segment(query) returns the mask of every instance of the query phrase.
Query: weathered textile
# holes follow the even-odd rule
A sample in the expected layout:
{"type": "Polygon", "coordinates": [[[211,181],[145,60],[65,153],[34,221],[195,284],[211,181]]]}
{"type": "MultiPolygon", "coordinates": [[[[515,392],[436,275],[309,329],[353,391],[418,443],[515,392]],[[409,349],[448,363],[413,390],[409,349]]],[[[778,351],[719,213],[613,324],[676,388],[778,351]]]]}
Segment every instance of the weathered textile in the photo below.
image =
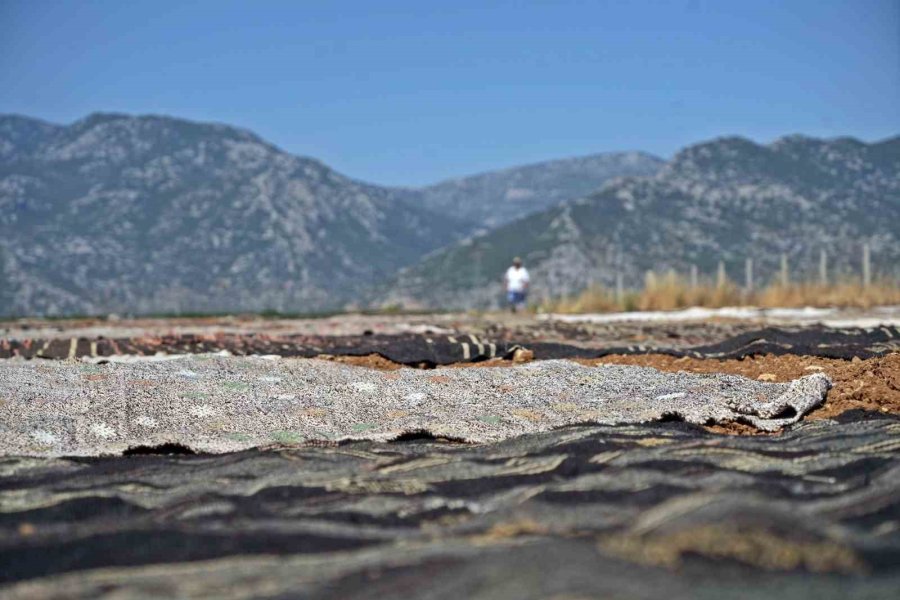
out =
{"type": "Polygon", "coordinates": [[[793,329],[771,328],[740,334],[720,343],[695,347],[685,354],[701,358],[739,359],[748,356],[767,354],[784,355],[788,354],[816,356],[849,360],[855,357],[866,359],[900,351],[900,330],[895,326],[885,326],[869,329],[857,328],[834,329],[818,326],[793,329]]]}
{"type": "Polygon", "coordinates": [[[836,421],[805,422],[778,436],[739,437],[715,435],[685,424],[570,427],[482,446],[414,441],[403,443],[365,442],[209,456],[140,456],[70,459],[0,458],[0,595],[4,598],[333,598],[528,599],[532,598],[809,599],[896,598],[900,574],[900,420],[859,414],[836,421]]]}
{"type": "Polygon", "coordinates": [[[68,358],[99,358],[123,355],[190,354],[226,351],[234,355],[270,355],[311,358],[319,355],[353,356],[380,355],[397,363],[414,366],[431,366],[509,357],[520,346],[514,343],[483,340],[474,335],[453,336],[408,334],[392,335],[332,336],[295,336],[276,338],[263,335],[219,335],[201,336],[184,334],[152,338],[94,339],[88,338],[17,340],[0,340],[0,358],[18,357],[63,359],[68,358]]]}
{"type": "Polygon", "coordinates": [[[767,383],[724,374],[665,373],[651,368],[610,365],[588,367],[566,361],[544,361],[503,369],[450,369],[435,371],[409,369],[387,372],[317,360],[240,357],[213,357],[206,355],[163,362],[91,365],[68,362],[0,362],[0,369],[0,453],[34,455],[90,455],[119,453],[133,446],[178,443],[198,451],[217,452],[234,451],[274,443],[297,443],[309,440],[388,439],[415,432],[474,442],[488,442],[576,423],[630,423],[677,419],[699,425],[739,420],[769,432],[796,421],[823,401],[831,381],[823,374],[810,375],[787,383],[767,383]]]}
{"type": "Polygon", "coordinates": [[[740,359],[750,356],[770,354],[779,355],[789,354],[850,360],[855,357],[866,359],[900,351],[900,329],[890,326],[867,329],[855,328],[837,329],[816,326],[791,329],[769,328],[740,334],[719,343],[685,348],[670,348],[662,346],[631,345],[627,346],[607,346],[600,348],[584,347],[558,343],[534,342],[528,345],[537,359],[565,358],[596,358],[616,354],[664,354],[679,357],[726,359],[740,359]]]}
{"type": "Polygon", "coordinates": [[[741,334],[719,343],[686,348],[640,345],[594,347],[586,339],[583,346],[554,342],[490,340],[473,335],[437,335],[292,336],[279,338],[262,335],[176,335],[153,338],[102,339],[79,338],[41,340],[0,340],[0,358],[18,357],[31,358],[99,358],[119,355],[186,354],[225,351],[235,355],[277,355],[287,357],[312,357],[320,355],[351,356],[379,355],[401,364],[415,366],[430,366],[482,361],[493,358],[510,358],[517,348],[525,347],[532,350],[536,359],[597,358],[613,354],[635,354],[654,353],[701,358],[737,359],[760,354],[792,354],[844,359],[860,358],[865,359],[900,351],[900,329],[893,327],[833,329],[818,326],[791,329],[769,328],[741,334]]]}

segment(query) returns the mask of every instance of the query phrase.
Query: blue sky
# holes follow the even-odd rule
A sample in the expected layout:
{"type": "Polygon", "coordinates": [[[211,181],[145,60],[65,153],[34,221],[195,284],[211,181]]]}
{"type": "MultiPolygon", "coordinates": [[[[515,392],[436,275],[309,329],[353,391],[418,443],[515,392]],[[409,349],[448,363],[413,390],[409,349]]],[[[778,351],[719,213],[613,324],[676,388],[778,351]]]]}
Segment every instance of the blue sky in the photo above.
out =
{"type": "Polygon", "coordinates": [[[741,134],[763,142],[794,132],[820,136],[852,135],[869,141],[900,134],[900,0],[732,0],[491,2],[487,0],[320,2],[225,2],[0,0],[0,110],[68,123],[94,111],[170,114],[190,119],[220,121],[248,128],[290,152],[316,157],[350,176],[378,183],[413,185],[526,162],[613,150],[640,149],[667,157],[683,145],[725,134],[741,134]]]}

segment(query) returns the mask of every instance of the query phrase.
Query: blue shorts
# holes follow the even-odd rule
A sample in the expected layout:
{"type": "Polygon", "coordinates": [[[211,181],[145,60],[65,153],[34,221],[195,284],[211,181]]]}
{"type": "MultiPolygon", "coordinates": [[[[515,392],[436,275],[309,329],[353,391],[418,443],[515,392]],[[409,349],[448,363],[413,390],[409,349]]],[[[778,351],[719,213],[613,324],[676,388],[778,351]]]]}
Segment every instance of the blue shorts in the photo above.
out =
{"type": "Polygon", "coordinates": [[[507,291],[507,300],[509,304],[514,305],[520,305],[525,303],[526,297],[526,291],[507,291]]]}

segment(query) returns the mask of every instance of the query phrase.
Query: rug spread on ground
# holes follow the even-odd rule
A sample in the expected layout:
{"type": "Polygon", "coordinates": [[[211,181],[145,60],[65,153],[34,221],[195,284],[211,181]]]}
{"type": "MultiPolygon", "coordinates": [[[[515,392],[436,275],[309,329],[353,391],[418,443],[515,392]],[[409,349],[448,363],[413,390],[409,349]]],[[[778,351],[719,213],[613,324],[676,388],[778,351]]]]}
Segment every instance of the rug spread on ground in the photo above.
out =
{"type": "Polygon", "coordinates": [[[725,374],[665,373],[651,368],[609,365],[589,367],[565,361],[544,361],[503,369],[403,370],[387,372],[317,360],[244,357],[188,356],[177,360],[97,365],[66,361],[2,363],[0,371],[0,454],[43,456],[116,454],[138,446],[179,444],[198,452],[227,452],[268,445],[355,439],[385,440],[420,433],[469,442],[490,442],[578,423],[614,424],[674,420],[697,424],[743,422],[771,432],[796,421],[823,401],[831,381],[823,374],[812,374],[787,383],[767,383],[725,374]]]}

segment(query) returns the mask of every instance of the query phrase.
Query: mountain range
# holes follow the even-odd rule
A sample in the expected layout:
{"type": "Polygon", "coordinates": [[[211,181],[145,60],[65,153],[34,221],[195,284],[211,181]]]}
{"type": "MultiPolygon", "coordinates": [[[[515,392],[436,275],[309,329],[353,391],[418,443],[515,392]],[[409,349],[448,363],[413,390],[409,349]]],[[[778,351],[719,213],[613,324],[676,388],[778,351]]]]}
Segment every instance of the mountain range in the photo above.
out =
{"type": "Polygon", "coordinates": [[[618,176],[653,174],[663,161],[641,153],[613,153],[544,163],[445,182],[423,189],[390,188],[354,180],[313,159],[290,155],[248,131],[224,125],[194,122],[168,117],[97,113],[69,125],[57,125],[22,116],[0,116],[0,315],[134,314],[237,311],[312,312],[360,305],[376,298],[371,292],[425,256],[472,234],[578,197],[618,176]]]}
{"type": "Polygon", "coordinates": [[[490,229],[555,206],[565,201],[582,197],[598,189],[612,179],[624,176],[648,176],[657,173],[665,163],[662,159],[643,152],[619,152],[548,161],[445,181],[421,190],[423,205],[441,214],[453,214],[476,224],[481,229],[490,229]]]}
{"type": "Polygon", "coordinates": [[[502,296],[500,278],[512,256],[521,255],[531,272],[537,296],[553,297],[573,293],[591,284],[614,286],[619,273],[626,286],[639,286],[647,270],[688,272],[694,264],[701,273],[712,274],[722,260],[731,279],[743,282],[745,258],[753,258],[757,284],[770,282],[780,267],[781,256],[785,254],[794,279],[816,274],[822,249],[828,254],[831,278],[858,277],[863,243],[869,245],[876,275],[900,279],[900,136],[869,145],[849,137],[825,140],[793,135],[764,146],[740,137],[725,137],[684,148],[654,176],[613,180],[593,193],[462,240],[430,254],[421,262],[405,269],[374,294],[381,303],[414,306],[495,307],[502,296]]]}

